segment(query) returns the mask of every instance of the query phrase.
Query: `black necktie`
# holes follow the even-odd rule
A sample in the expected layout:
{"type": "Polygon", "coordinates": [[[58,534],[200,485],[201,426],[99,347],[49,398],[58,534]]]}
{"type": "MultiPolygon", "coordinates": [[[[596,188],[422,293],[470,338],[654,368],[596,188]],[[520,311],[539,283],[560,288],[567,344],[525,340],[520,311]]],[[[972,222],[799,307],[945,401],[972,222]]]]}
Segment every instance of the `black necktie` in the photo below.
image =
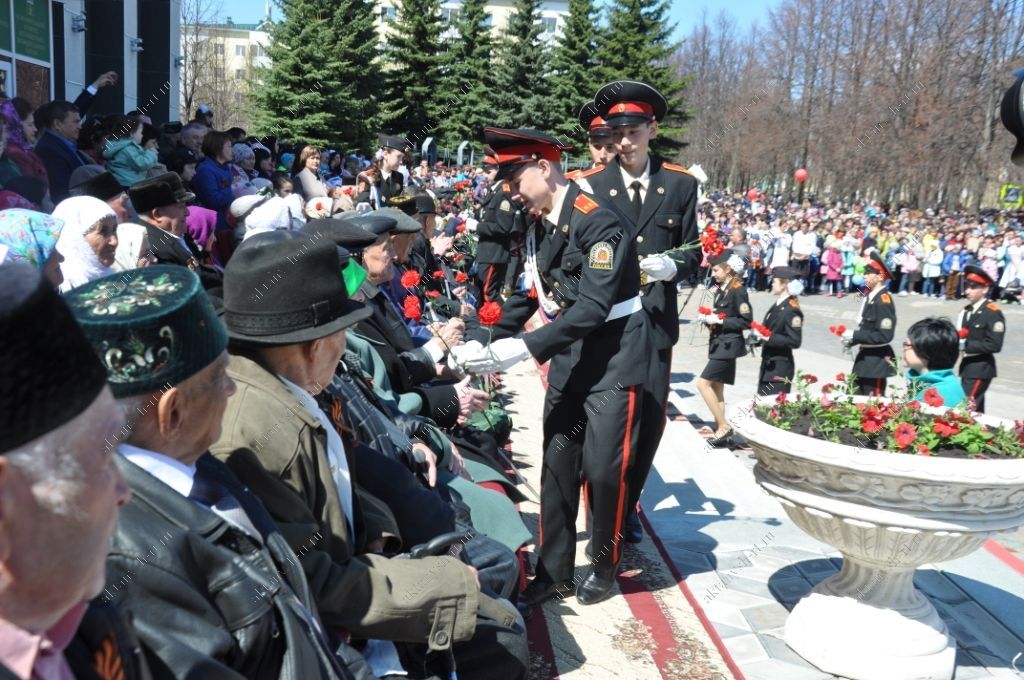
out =
{"type": "Polygon", "coordinates": [[[641,183],[638,179],[631,183],[630,187],[633,192],[633,197],[632,202],[634,210],[634,220],[639,221],[642,208],[641,183]]]}
{"type": "Polygon", "coordinates": [[[189,494],[190,498],[208,507],[216,514],[227,520],[244,531],[257,540],[261,540],[261,534],[255,527],[235,496],[218,482],[208,478],[198,471],[193,479],[193,486],[189,494]]]}
{"type": "Polygon", "coordinates": [[[965,312],[963,318],[962,327],[967,329],[968,324],[973,312],[972,305],[965,306],[965,312]]]}

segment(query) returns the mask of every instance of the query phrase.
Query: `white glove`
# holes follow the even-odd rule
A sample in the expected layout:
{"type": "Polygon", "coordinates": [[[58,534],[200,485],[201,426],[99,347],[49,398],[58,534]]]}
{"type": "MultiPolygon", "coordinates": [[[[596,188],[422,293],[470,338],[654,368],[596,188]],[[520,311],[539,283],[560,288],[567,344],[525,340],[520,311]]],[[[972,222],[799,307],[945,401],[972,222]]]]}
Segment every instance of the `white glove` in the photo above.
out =
{"type": "Polygon", "coordinates": [[[451,347],[447,363],[452,370],[461,370],[467,359],[474,358],[480,358],[484,353],[484,348],[482,344],[476,340],[472,340],[463,344],[451,347]]]}
{"type": "Polygon", "coordinates": [[[507,338],[493,341],[489,347],[484,349],[483,355],[467,358],[464,367],[468,372],[477,374],[502,372],[519,362],[531,356],[524,340],[520,338],[507,338]]]}
{"type": "Polygon", "coordinates": [[[852,345],[852,340],[854,332],[852,329],[847,329],[842,333],[841,339],[844,345],[848,346],[852,345]]]}
{"type": "Polygon", "coordinates": [[[471,217],[467,217],[465,221],[466,226],[467,230],[471,232],[475,232],[477,228],[479,221],[471,217]]]}
{"type": "Polygon", "coordinates": [[[643,258],[639,264],[642,271],[647,273],[650,279],[656,281],[667,281],[671,280],[675,277],[677,270],[677,266],[674,260],[664,255],[652,255],[643,258]]]}
{"type": "Polygon", "coordinates": [[[722,319],[715,314],[709,314],[705,315],[704,323],[710,326],[719,325],[723,323],[723,319],[722,319]]]}

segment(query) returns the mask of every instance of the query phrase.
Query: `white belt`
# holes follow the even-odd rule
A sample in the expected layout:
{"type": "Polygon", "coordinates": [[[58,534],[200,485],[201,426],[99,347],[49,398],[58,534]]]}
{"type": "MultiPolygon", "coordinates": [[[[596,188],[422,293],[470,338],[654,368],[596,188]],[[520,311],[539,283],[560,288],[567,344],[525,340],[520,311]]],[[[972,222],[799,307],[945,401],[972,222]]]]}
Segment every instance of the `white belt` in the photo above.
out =
{"type": "Polygon", "coordinates": [[[612,306],[606,319],[606,323],[629,315],[630,315],[642,309],[642,298],[638,295],[630,299],[617,303],[612,306]]]}

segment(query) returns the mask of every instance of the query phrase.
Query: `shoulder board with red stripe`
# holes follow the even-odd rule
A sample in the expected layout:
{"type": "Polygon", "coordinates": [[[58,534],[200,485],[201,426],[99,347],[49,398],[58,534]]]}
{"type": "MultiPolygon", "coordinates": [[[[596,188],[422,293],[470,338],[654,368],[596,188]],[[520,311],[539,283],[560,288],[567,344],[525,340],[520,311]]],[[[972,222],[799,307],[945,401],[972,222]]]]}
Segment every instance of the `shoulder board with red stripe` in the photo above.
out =
{"type": "Polygon", "coordinates": [[[799,305],[798,301],[794,298],[790,297],[788,303],[789,301],[789,304],[792,308],[799,309],[799,305]]]}
{"type": "Polygon", "coordinates": [[[585,214],[588,214],[595,209],[599,207],[599,204],[591,198],[581,193],[574,201],[574,208],[585,214]]]}
{"type": "Polygon", "coordinates": [[[742,284],[738,281],[734,281],[732,285],[732,288],[735,289],[741,287],[742,284]]]}
{"type": "Polygon", "coordinates": [[[880,297],[882,302],[885,304],[891,304],[892,300],[889,294],[887,293],[883,293],[880,297]]]}
{"type": "Polygon", "coordinates": [[[590,176],[604,170],[605,166],[603,165],[598,165],[594,167],[584,171],[579,172],[578,177],[581,178],[590,176]]]}
{"type": "Polygon", "coordinates": [[[573,170],[565,174],[565,176],[568,180],[573,181],[577,180],[580,176],[582,170],[576,169],[578,170],[573,170]]]}
{"type": "Polygon", "coordinates": [[[985,306],[989,309],[993,311],[1000,311],[1000,307],[994,303],[989,303],[985,306]]]}
{"type": "Polygon", "coordinates": [[[681,166],[675,164],[667,163],[663,163],[661,167],[667,169],[693,176],[690,172],[681,166]]]}
{"type": "Polygon", "coordinates": [[[502,185],[501,190],[504,192],[510,192],[510,186],[507,182],[503,182],[502,185]]]}

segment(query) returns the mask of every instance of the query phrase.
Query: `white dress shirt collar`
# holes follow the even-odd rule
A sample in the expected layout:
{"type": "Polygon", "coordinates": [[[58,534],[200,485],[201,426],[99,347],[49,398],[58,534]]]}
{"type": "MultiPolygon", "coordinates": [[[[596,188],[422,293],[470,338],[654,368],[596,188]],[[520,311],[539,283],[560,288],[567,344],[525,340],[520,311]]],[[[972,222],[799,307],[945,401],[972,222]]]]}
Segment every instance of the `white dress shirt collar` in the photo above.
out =
{"type": "Polygon", "coordinates": [[[183,496],[188,497],[192,490],[196,469],[194,465],[190,466],[164,454],[144,449],[128,444],[121,443],[118,447],[118,451],[130,462],[138,466],[170,487],[183,496]]]}
{"type": "Polygon", "coordinates": [[[635,181],[640,181],[642,190],[646,191],[648,187],[650,179],[650,167],[651,165],[650,158],[649,155],[642,173],[638,176],[634,177],[620,164],[620,170],[623,181],[626,188],[629,189],[631,184],[635,181]]]}
{"type": "Polygon", "coordinates": [[[557,226],[563,206],[565,198],[568,192],[568,184],[556,190],[553,196],[551,210],[545,215],[544,219],[552,225],[557,226]]]}

